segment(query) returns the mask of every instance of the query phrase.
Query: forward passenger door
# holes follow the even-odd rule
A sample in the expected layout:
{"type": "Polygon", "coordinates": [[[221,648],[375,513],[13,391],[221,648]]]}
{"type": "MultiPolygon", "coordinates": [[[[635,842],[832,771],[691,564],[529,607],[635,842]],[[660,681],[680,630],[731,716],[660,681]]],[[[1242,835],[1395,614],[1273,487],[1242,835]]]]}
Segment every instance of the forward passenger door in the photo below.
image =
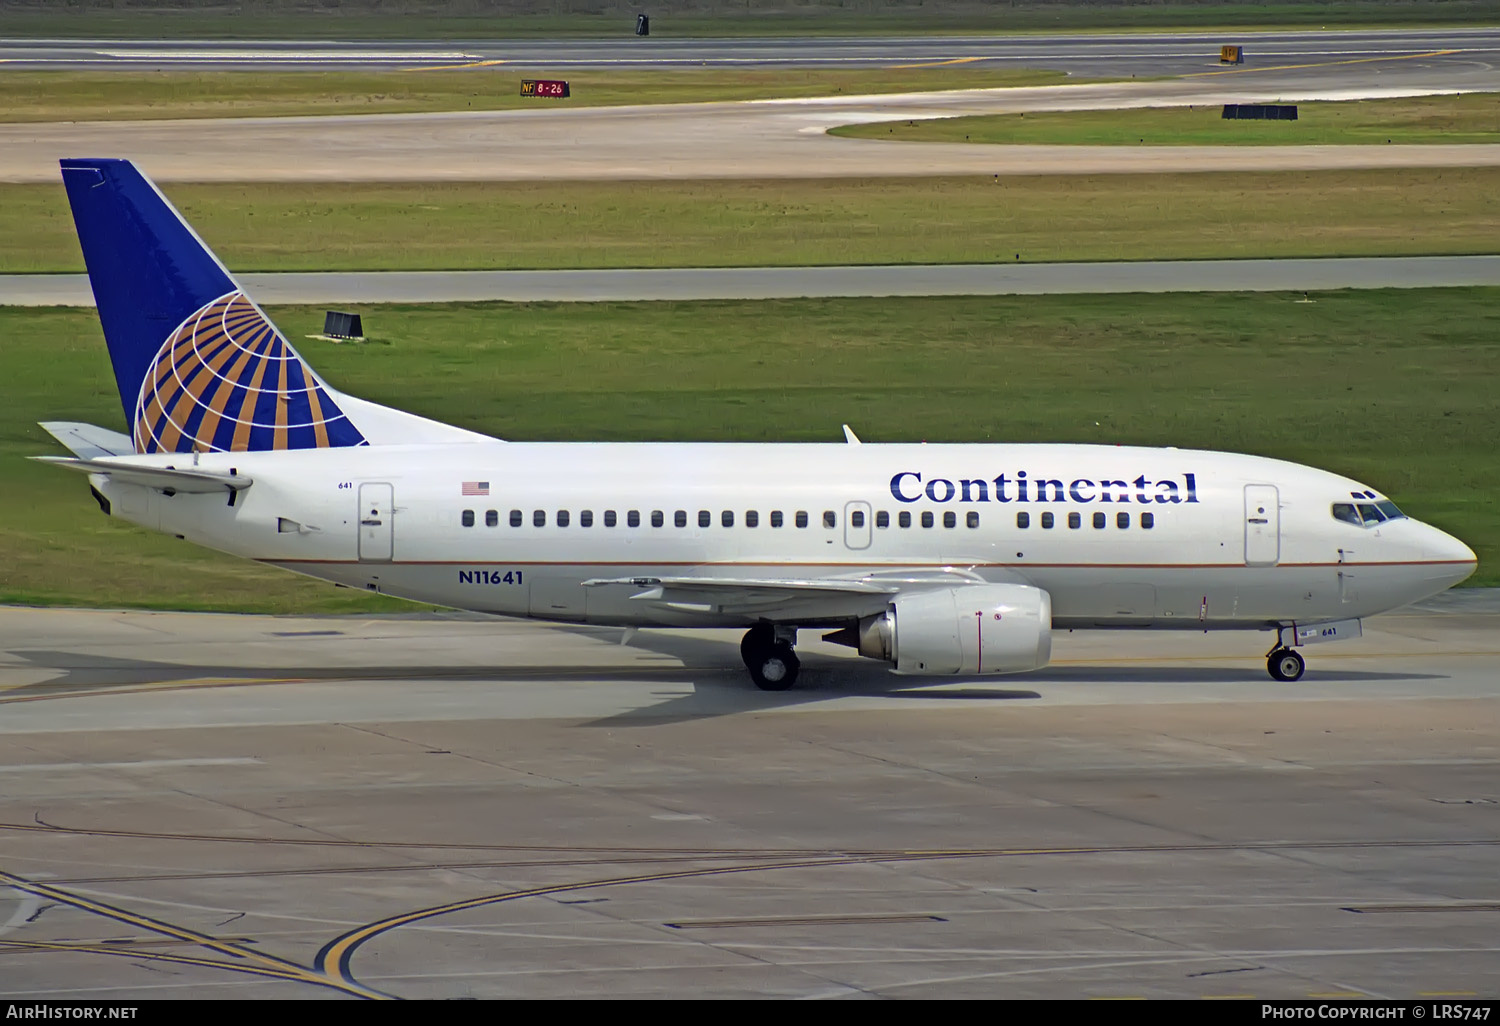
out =
{"type": "Polygon", "coordinates": [[[1245,518],[1245,563],[1249,566],[1273,566],[1279,562],[1279,491],[1274,485],[1247,485],[1244,490],[1245,518]]]}

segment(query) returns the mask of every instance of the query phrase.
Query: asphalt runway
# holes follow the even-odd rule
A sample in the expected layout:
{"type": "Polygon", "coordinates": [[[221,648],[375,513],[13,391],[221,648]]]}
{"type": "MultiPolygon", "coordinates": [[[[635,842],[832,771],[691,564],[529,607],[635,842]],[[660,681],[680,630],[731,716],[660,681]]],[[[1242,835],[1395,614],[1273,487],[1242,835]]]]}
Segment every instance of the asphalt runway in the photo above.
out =
{"type": "Polygon", "coordinates": [[[804,684],[781,696],[754,691],[739,666],[732,633],[642,632],[621,646],[621,631],[448,617],[291,618],[0,608],[0,887],[0,978],[13,998],[405,996],[409,997],[1391,997],[1494,995],[1500,850],[1500,603],[1463,594],[1369,622],[1363,639],[1311,649],[1303,682],[1277,685],[1263,673],[1264,636],[1075,633],[1058,637],[1055,666],[1031,675],[929,684],[895,678],[844,651],[804,638],[804,684]]]}
{"type": "MultiPolygon", "coordinates": [[[[1190,72],[1186,77],[1056,86],[723,103],[556,108],[451,113],[0,125],[0,182],[55,182],[59,157],[111,155],[132,157],[158,180],[236,181],[524,180],[1042,174],[1500,165],[1500,145],[1205,147],[987,146],[833,138],[826,129],[842,124],[991,113],[1283,101],[1291,102],[1500,90],[1500,68],[1489,53],[1500,32],[1415,36],[1404,50],[1393,35],[1379,54],[1308,53],[1309,58],[1190,72]]],[[[497,87],[512,88],[515,81],[488,67],[468,74],[494,74],[497,87]]]]}
{"type": "MultiPolygon", "coordinates": [[[[569,302],[910,296],[1235,291],[1314,291],[1340,289],[1500,286],[1500,255],[1452,257],[1366,258],[963,265],[912,265],[817,267],[633,269],[545,271],[323,272],[247,273],[236,277],[263,304],[545,301],[569,302]]],[[[19,274],[0,276],[0,306],[94,306],[94,298],[85,274],[19,274]]]]}
{"type": "Polygon", "coordinates": [[[795,100],[415,114],[0,125],[0,182],[56,182],[58,159],[83,155],[129,157],[158,181],[312,181],[593,180],[1127,173],[1378,168],[1500,165],[1500,144],[1217,146],[980,145],[906,142],[831,137],[825,131],[840,124],[1006,112],[1287,100],[1294,101],[1452,92],[1437,79],[1425,85],[1309,87],[1293,92],[1249,82],[1232,89],[1211,80],[1124,83],[795,100]]]}
{"type": "Polygon", "coordinates": [[[1339,31],[1219,32],[992,36],[814,37],[704,39],[670,37],[669,20],[657,17],[653,37],[633,37],[633,20],[623,21],[617,38],[564,40],[362,41],[0,40],[0,64],[17,69],[193,68],[198,69],[461,69],[467,66],[567,69],[722,67],[880,67],[935,63],[964,63],[1055,68],[1079,74],[1115,76],[1185,74],[1216,68],[1221,44],[1242,44],[1248,60],[1261,65],[1411,60],[1458,75],[1500,62],[1500,30],[1493,27],[1339,31]]]}

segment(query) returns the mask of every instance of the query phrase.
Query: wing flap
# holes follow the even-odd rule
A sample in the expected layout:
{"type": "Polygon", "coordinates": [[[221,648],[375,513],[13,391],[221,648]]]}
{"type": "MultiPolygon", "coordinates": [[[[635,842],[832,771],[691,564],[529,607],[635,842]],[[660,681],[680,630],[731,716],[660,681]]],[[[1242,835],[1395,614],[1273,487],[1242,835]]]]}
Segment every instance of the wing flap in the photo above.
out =
{"type": "Polygon", "coordinates": [[[631,600],[675,611],[759,615],[774,619],[778,615],[824,616],[841,615],[866,607],[899,590],[897,585],[866,580],[830,579],[757,579],[678,577],[637,577],[609,579],[592,579],[584,582],[585,587],[619,586],[637,588],[631,600]]]}

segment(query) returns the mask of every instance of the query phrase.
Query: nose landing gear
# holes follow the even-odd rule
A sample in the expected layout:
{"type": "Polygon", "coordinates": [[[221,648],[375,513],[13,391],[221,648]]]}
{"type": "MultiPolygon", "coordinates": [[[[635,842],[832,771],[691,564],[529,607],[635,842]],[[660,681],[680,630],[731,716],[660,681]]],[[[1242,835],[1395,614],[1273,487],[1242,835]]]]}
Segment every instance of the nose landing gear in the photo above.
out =
{"type": "Polygon", "coordinates": [[[1305,659],[1294,650],[1279,645],[1268,654],[1267,665],[1269,675],[1277,681],[1294,682],[1301,678],[1305,669],[1305,659]]]}
{"type": "Polygon", "coordinates": [[[753,681],[759,689],[766,691],[783,691],[792,687],[797,679],[800,663],[793,650],[796,636],[796,628],[760,624],[750,629],[743,638],[741,645],[742,657],[753,681]]]}

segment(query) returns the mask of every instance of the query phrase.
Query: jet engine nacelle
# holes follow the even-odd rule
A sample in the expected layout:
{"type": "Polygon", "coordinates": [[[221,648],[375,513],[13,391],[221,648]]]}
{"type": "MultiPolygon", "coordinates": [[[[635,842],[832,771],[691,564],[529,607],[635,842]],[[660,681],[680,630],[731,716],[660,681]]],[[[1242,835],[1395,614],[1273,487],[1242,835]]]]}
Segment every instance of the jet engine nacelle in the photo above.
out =
{"type": "Polygon", "coordinates": [[[974,675],[1022,672],[1046,666],[1051,654],[1051,602],[1048,592],[1027,585],[973,585],[897,595],[885,613],[863,619],[857,627],[857,647],[862,655],[893,662],[896,674],[974,675]]]}

